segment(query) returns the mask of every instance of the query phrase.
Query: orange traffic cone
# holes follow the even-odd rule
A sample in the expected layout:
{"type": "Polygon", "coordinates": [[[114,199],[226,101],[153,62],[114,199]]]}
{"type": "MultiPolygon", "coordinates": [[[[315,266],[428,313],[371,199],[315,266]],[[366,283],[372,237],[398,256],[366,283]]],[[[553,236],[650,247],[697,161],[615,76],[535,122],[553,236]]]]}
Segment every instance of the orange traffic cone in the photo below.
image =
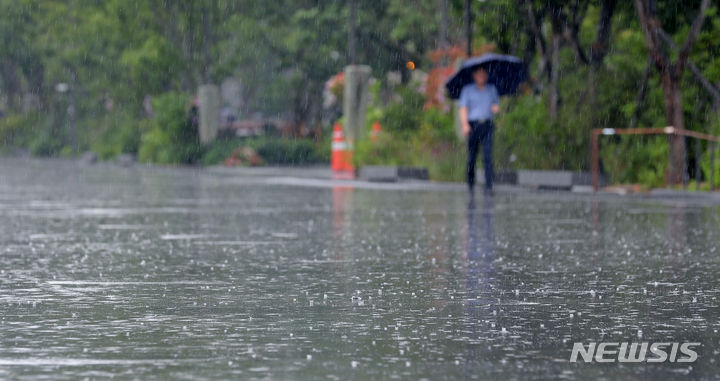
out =
{"type": "Polygon", "coordinates": [[[345,139],[341,125],[337,122],[334,126],[331,150],[331,169],[335,172],[354,172],[354,167],[352,163],[352,151],[345,139]]]}
{"type": "Polygon", "coordinates": [[[370,136],[371,141],[376,142],[382,130],[381,127],[380,123],[376,120],[372,125],[370,136]]]}

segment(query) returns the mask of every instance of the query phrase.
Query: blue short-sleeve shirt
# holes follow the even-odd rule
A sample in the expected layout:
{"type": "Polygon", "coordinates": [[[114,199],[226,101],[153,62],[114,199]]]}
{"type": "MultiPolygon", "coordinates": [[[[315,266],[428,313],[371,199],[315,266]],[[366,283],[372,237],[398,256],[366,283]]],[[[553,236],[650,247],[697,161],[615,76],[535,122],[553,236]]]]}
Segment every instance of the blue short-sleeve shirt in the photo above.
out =
{"type": "Polygon", "coordinates": [[[494,116],[491,110],[491,105],[499,104],[499,98],[497,90],[494,85],[488,83],[484,85],[482,89],[479,89],[476,84],[472,83],[463,87],[459,100],[460,107],[467,107],[468,111],[468,120],[471,121],[492,119],[494,116]]]}

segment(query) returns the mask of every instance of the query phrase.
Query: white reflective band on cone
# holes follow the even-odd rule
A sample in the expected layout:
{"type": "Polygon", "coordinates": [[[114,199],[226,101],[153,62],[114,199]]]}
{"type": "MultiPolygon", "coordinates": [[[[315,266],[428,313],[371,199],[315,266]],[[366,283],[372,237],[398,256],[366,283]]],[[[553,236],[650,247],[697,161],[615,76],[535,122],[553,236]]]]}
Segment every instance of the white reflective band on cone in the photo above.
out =
{"type": "Polygon", "coordinates": [[[331,147],[332,151],[345,150],[347,149],[347,144],[344,142],[332,142],[331,147]]]}

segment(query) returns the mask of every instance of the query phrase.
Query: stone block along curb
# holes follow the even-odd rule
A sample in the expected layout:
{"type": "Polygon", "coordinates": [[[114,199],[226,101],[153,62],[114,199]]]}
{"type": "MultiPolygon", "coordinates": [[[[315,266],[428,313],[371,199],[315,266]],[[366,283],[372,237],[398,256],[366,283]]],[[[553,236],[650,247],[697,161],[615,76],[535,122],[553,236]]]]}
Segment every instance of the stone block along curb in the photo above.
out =
{"type": "Polygon", "coordinates": [[[360,168],[359,178],[362,180],[374,182],[395,182],[405,180],[427,180],[429,177],[427,168],[411,167],[381,166],[364,166],[360,168]]]}

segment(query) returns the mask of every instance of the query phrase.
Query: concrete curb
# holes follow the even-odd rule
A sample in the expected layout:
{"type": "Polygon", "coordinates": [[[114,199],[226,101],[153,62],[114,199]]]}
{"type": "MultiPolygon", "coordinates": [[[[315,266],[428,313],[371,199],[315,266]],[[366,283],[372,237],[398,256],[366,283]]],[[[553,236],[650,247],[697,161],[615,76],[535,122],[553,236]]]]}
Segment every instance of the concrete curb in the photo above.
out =
{"type": "MultiPolygon", "coordinates": [[[[464,183],[454,182],[438,182],[426,180],[386,181],[369,181],[361,179],[339,180],[332,178],[332,171],[325,167],[207,167],[204,171],[212,175],[232,177],[245,177],[249,180],[242,183],[255,183],[326,188],[337,187],[350,187],[362,189],[413,191],[444,191],[467,192],[467,187],[464,183]]],[[[590,185],[577,185],[557,187],[536,187],[524,185],[498,184],[494,187],[498,194],[536,193],[540,194],[554,192],[573,194],[579,197],[606,197],[668,200],[707,201],[720,203],[720,193],[706,192],[696,192],[668,189],[655,189],[648,193],[630,193],[622,194],[615,192],[604,190],[593,192],[590,185]]],[[[567,184],[568,177],[564,174],[561,180],[566,181],[561,183],[558,181],[553,184],[567,184]]]]}
{"type": "Polygon", "coordinates": [[[362,180],[374,182],[395,182],[405,180],[428,180],[429,178],[428,170],[425,168],[412,167],[380,166],[364,166],[360,168],[359,177],[362,180]]]}
{"type": "Polygon", "coordinates": [[[720,193],[715,192],[703,191],[690,191],[670,189],[662,188],[654,189],[649,192],[650,196],[663,197],[661,198],[701,199],[710,199],[720,201],[720,193]]]}

